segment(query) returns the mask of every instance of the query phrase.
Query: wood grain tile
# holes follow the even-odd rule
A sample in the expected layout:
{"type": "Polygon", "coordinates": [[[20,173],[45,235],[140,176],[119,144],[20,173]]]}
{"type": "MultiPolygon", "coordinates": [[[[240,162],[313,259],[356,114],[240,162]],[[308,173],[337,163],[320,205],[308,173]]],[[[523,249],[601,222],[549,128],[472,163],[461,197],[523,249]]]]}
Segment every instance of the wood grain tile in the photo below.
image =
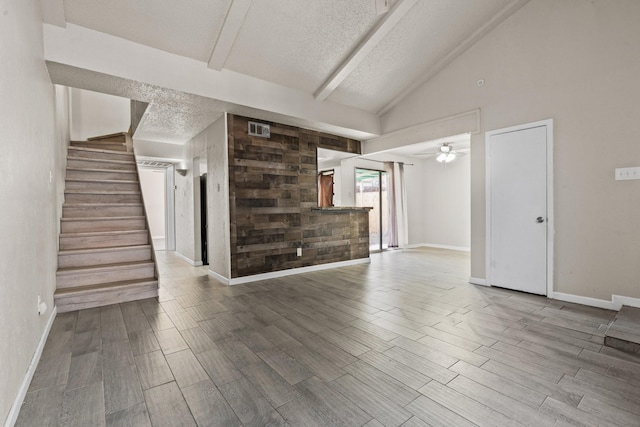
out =
{"type": "Polygon", "coordinates": [[[207,374],[194,355],[189,349],[184,350],[166,355],[166,360],[179,387],[182,389],[190,385],[209,379],[207,374]]]}
{"type": "Polygon", "coordinates": [[[364,411],[372,416],[381,423],[386,426],[399,426],[411,418],[412,414],[399,405],[379,393],[374,389],[369,387],[352,376],[347,374],[331,382],[331,386],[342,395],[346,397],[364,411]]]}
{"type": "Polygon", "coordinates": [[[156,351],[149,353],[143,354],[135,357],[135,362],[143,391],[144,390],[163,384],[174,381],[174,377],[165,357],[161,351],[156,351]]]}
{"type": "Polygon", "coordinates": [[[211,380],[207,379],[182,389],[183,395],[192,414],[199,427],[209,426],[213,427],[218,426],[233,427],[240,426],[241,422],[236,415],[220,392],[216,387],[211,380]]]}
{"type": "Polygon", "coordinates": [[[144,393],[151,421],[153,426],[182,427],[188,427],[197,425],[176,383],[170,382],[144,391],[144,393]]]}
{"type": "Polygon", "coordinates": [[[218,387],[220,391],[244,426],[250,427],[273,426],[285,426],[286,424],[282,417],[253,385],[245,378],[243,377],[238,380],[218,387]]]}

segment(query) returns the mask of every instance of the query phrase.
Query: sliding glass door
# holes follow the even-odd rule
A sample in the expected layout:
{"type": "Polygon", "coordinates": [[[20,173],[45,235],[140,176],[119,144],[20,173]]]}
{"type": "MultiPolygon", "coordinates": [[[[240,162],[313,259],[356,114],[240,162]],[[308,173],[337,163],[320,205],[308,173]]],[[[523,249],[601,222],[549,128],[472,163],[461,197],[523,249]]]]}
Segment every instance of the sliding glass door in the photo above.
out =
{"type": "Polygon", "coordinates": [[[379,251],[388,247],[389,239],[387,214],[388,216],[387,177],[386,172],[377,170],[356,168],[356,207],[372,207],[369,216],[369,238],[371,251],[379,251]]]}

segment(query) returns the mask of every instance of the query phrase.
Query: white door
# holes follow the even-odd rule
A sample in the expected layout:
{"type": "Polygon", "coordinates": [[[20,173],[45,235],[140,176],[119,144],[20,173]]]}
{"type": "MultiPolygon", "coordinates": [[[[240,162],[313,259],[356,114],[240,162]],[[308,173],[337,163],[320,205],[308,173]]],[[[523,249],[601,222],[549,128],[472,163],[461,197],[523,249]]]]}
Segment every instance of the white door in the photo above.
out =
{"type": "Polygon", "coordinates": [[[512,289],[546,296],[548,287],[548,237],[549,218],[548,205],[549,196],[548,191],[548,154],[550,134],[550,123],[533,125],[529,127],[515,128],[487,133],[488,217],[488,254],[487,279],[489,285],[512,289]]]}

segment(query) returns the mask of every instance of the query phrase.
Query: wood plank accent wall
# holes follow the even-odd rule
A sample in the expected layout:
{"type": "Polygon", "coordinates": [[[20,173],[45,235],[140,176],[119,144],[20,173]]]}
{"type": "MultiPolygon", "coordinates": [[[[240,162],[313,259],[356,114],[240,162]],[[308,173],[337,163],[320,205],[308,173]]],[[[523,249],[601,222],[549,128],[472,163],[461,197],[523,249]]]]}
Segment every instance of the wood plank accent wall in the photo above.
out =
{"type": "Polygon", "coordinates": [[[271,138],[256,137],[248,135],[248,118],[229,114],[228,119],[230,214],[231,274],[232,278],[301,267],[369,257],[368,212],[328,212],[312,211],[317,205],[317,147],[360,154],[360,142],[350,139],[271,122],[257,121],[271,125],[271,138]],[[298,247],[303,247],[303,256],[298,258],[296,251],[298,247]]]}

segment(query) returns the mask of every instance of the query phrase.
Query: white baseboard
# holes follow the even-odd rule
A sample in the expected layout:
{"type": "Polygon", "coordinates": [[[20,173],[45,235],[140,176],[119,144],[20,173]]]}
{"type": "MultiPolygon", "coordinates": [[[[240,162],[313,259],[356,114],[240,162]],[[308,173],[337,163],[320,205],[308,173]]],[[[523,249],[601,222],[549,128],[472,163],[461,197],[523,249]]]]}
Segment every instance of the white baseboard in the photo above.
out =
{"type": "Polygon", "coordinates": [[[54,320],[57,314],[57,307],[54,306],[51,313],[39,342],[20,387],[18,393],[10,410],[5,423],[5,427],[12,427],[16,422],[22,405],[26,396],[28,389],[37,367],[54,320]]]}
{"type": "Polygon", "coordinates": [[[177,257],[193,266],[197,267],[198,266],[202,266],[204,262],[200,261],[196,261],[192,260],[191,259],[176,251],[174,253],[177,257]]]}
{"type": "Polygon", "coordinates": [[[563,301],[585,305],[595,307],[606,309],[614,310],[618,310],[621,308],[622,304],[611,301],[593,298],[570,294],[555,292],[551,295],[548,295],[549,298],[555,299],[563,301]]]}
{"type": "Polygon", "coordinates": [[[612,295],[612,300],[614,304],[616,304],[621,305],[619,306],[626,305],[632,307],[640,308],[640,298],[629,297],[617,295],[612,295]]]}
{"type": "Polygon", "coordinates": [[[269,279],[282,277],[304,273],[336,268],[354,265],[371,263],[369,257],[359,259],[335,262],[311,266],[290,269],[241,277],[229,279],[219,274],[209,270],[208,274],[225,284],[230,285],[235,285],[249,283],[269,279]]]}
{"type": "Polygon", "coordinates": [[[209,269],[208,268],[207,274],[212,277],[226,285],[227,285],[231,284],[229,282],[230,279],[220,274],[209,269]]]}
{"type": "Polygon", "coordinates": [[[469,283],[471,284],[483,286],[489,286],[486,282],[486,280],[484,279],[472,277],[469,277],[469,283]]]}
{"type": "Polygon", "coordinates": [[[465,247],[445,245],[435,244],[424,243],[420,243],[418,244],[412,244],[404,246],[404,248],[409,249],[417,248],[422,247],[426,247],[442,249],[454,250],[459,251],[470,252],[470,247],[465,247]]]}

